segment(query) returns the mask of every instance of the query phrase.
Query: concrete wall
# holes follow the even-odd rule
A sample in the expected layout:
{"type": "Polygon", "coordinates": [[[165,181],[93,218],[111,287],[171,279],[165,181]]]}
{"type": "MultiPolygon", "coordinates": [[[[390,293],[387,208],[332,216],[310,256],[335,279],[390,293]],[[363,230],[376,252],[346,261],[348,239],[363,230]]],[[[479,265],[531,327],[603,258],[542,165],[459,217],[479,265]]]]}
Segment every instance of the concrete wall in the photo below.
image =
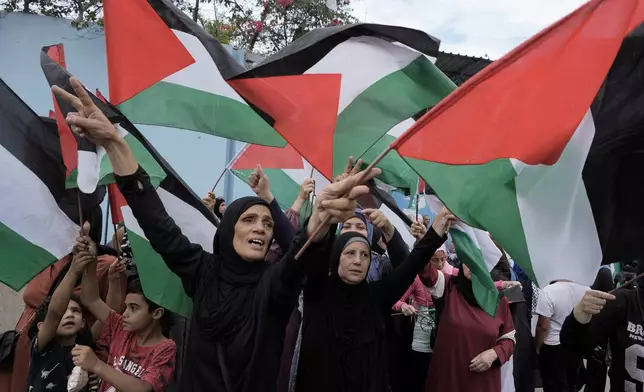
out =
{"type": "MultiPolygon", "coordinates": [[[[39,58],[41,47],[60,43],[64,44],[67,66],[70,72],[82,80],[91,89],[98,88],[108,97],[104,33],[101,28],[96,26],[81,30],[73,29],[69,20],[19,13],[0,14],[0,76],[36,113],[46,116],[52,107],[52,99],[49,87],[40,67],[39,58]]],[[[141,130],[181,176],[198,194],[204,194],[209,191],[226,164],[226,140],[219,138],[192,132],[159,127],[141,126],[141,130]]],[[[12,328],[22,308],[22,301],[9,289],[0,282],[0,331],[8,328],[12,328]]],[[[251,193],[248,187],[235,177],[229,181],[222,181],[215,192],[219,195],[230,193],[235,198],[251,193]],[[229,184],[229,193],[224,189],[224,184],[229,184]]],[[[242,51],[230,51],[242,64],[244,59],[242,51]]],[[[240,147],[240,143],[235,143],[233,150],[240,147]]]]}

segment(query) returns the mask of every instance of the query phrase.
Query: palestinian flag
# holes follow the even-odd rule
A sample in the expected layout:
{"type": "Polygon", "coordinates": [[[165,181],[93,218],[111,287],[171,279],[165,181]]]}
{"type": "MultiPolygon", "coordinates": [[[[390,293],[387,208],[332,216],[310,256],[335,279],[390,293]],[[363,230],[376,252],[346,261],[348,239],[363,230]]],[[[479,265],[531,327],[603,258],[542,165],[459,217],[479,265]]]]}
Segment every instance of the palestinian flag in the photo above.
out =
{"type": "Polygon", "coordinates": [[[358,200],[358,204],[362,209],[371,208],[380,210],[390,221],[401,235],[406,244],[411,248],[414,244],[416,240],[411,234],[409,229],[412,223],[412,221],[398,205],[390,193],[394,188],[377,180],[371,180],[368,184],[370,191],[368,194],[361,196],[358,200]]]}
{"type": "Polygon", "coordinates": [[[110,101],[134,123],[185,129],[241,141],[272,146],[285,146],[285,140],[227,84],[225,79],[243,71],[243,67],[230,55],[222,45],[168,0],[104,0],[104,22],[106,38],[110,101]]]}
{"type": "MultiPolygon", "coordinates": [[[[495,317],[501,295],[492,280],[490,273],[502,257],[502,253],[492,240],[489,233],[479,229],[474,228],[463,222],[459,221],[451,226],[449,233],[455,246],[456,252],[461,261],[470,268],[472,275],[472,287],[474,295],[481,309],[495,317]]],[[[435,216],[442,206],[441,201],[433,194],[425,194],[425,200],[435,216]]]]}
{"type": "Polygon", "coordinates": [[[640,236],[644,231],[644,185],[642,178],[644,139],[644,29],[640,24],[644,19],[644,3],[636,0],[592,0],[529,40],[469,80],[417,122],[415,126],[391,146],[432,186],[440,199],[460,218],[472,226],[489,232],[536,283],[543,286],[556,279],[568,279],[590,286],[601,263],[641,258],[644,250],[640,236]],[[443,148],[434,148],[438,142],[443,148]]]}
{"type": "MultiPolygon", "coordinates": [[[[242,181],[248,184],[248,177],[259,164],[269,178],[272,193],[283,210],[290,208],[299,195],[300,187],[306,178],[310,178],[313,171],[313,177],[316,182],[316,190],[321,190],[328,182],[299,155],[292,146],[288,145],[282,148],[253,145],[249,145],[231,166],[232,173],[242,181]]],[[[304,203],[301,210],[310,212],[311,207],[304,203]]]]}
{"type": "MultiPolygon", "coordinates": [[[[2,168],[0,176],[0,248],[2,255],[0,266],[0,281],[17,291],[45,268],[68,254],[71,250],[79,232],[79,221],[78,190],[65,190],[66,170],[62,155],[56,122],[47,118],[39,118],[0,78],[0,164],[2,168]]],[[[105,187],[100,187],[95,193],[80,196],[83,217],[89,217],[105,197],[105,187]]]]}
{"type": "MultiPolygon", "coordinates": [[[[130,122],[126,120],[121,124],[130,134],[135,137],[165,171],[166,175],[157,188],[157,192],[163,203],[168,214],[180,228],[182,233],[193,243],[200,245],[206,252],[212,252],[214,236],[217,224],[214,214],[204,206],[201,200],[183,181],[167,162],[154,148],[149,142],[130,122]]],[[[133,254],[133,260],[141,280],[146,297],[158,304],[171,311],[186,317],[190,316],[192,308],[192,300],[185,294],[180,278],[168,269],[161,256],[155,252],[138,223],[132,211],[128,206],[124,204],[121,208],[123,220],[127,229],[127,238],[133,254]]],[[[118,111],[108,103],[108,107],[118,113],[118,111]]]]}
{"type": "MultiPolygon", "coordinates": [[[[382,170],[382,174],[378,178],[382,181],[401,190],[406,190],[406,193],[414,193],[414,186],[418,180],[418,175],[414,171],[400,156],[396,151],[389,151],[381,161],[376,166],[382,170]]],[[[408,118],[395,126],[391,129],[361,156],[364,165],[368,165],[376,159],[382,151],[386,150],[391,143],[413,125],[415,120],[408,118]]]]}
{"type": "MultiPolygon", "coordinates": [[[[296,94],[285,89],[270,77],[285,77],[291,75],[339,75],[341,80],[320,85],[315,91],[319,99],[317,109],[306,128],[282,129],[275,124],[276,128],[299,153],[329,180],[341,173],[349,156],[359,157],[398,124],[424,109],[434,105],[453,90],[454,85],[432,62],[428,56],[436,56],[440,41],[423,32],[400,27],[371,24],[355,24],[317,29],[306,34],[253,68],[229,81],[244,98],[275,118],[280,108],[273,98],[275,91],[285,94],[296,94]]],[[[299,97],[293,97],[283,105],[300,102],[299,97]]]]}
{"type": "MultiPolygon", "coordinates": [[[[65,161],[67,168],[67,188],[79,188],[83,193],[92,193],[96,188],[97,184],[106,184],[114,182],[111,164],[103,148],[95,145],[87,139],[73,135],[66,124],[65,119],[68,113],[77,111],[70,104],[55,97],[55,115],[58,125],[64,157],[68,157],[65,161]],[[77,158],[73,159],[73,150],[77,150],[77,158]]],[[[166,175],[162,168],[136,138],[131,135],[122,127],[117,124],[116,129],[131,148],[140,165],[147,171],[156,186],[166,175]]],[[[70,75],[63,67],[57,58],[50,57],[53,47],[43,47],[40,56],[41,67],[50,86],[56,85],[73,94],[73,90],[69,81],[70,75]]],[[[111,121],[117,123],[123,120],[123,116],[108,108],[103,102],[104,97],[99,98],[92,94],[88,92],[98,107],[104,109],[111,121]]]]}
{"type": "MultiPolygon", "coordinates": [[[[193,243],[198,244],[206,251],[212,252],[214,234],[216,230],[216,217],[203,204],[200,200],[142,134],[121,112],[108,102],[100,99],[88,91],[91,98],[112,123],[119,123],[121,131],[141,166],[147,171],[148,167],[156,171],[156,178],[159,182],[157,191],[169,215],[181,229],[182,233],[193,243]]],[[[134,260],[146,295],[149,299],[171,311],[189,317],[192,307],[192,302],[185,294],[180,279],[167,268],[160,255],[155,252],[136,220],[130,208],[126,204],[121,210],[134,256],[134,260]]],[[[70,93],[74,93],[69,82],[70,75],[63,72],[56,64],[56,67],[43,67],[50,83],[57,85],[70,93]]],[[[58,100],[63,112],[69,109],[64,101],[58,100]]]]}

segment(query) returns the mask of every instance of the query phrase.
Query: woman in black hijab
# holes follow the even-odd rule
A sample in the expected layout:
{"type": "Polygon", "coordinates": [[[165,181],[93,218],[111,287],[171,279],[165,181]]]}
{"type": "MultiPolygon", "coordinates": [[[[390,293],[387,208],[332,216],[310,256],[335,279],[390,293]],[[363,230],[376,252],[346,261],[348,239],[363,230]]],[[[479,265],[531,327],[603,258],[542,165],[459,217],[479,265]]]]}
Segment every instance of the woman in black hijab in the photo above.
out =
{"type": "MultiPolygon", "coordinates": [[[[328,186],[318,195],[315,208],[305,230],[297,235],[280,263],[268,265],[263,261],[273,238],[274,219],[266,202],[256,197],[246,197],[235,201],[226,210],[215,234],[212,254],[190,242],[166,211],[146,172],[139,166],[131,150],[106,117],[96,106],[78,80],[71,77],[70,81],[78,98],[54,85],[53,91],[61,98],[69,102],[78,112],[68,116],[67,120],[74,132],[105,148],[111,163],[119,188],[153,249],[162,256],[168,268],[180,278],[186,293],[194,302],[187,345],[186,360],[178,387],[180,391],[250,392],[275,390],[281,350],[286,326],[301,289],[309,260],[318,257],[328,258],[330,250],[330,224],[344,221],[353,215],[356,205],[356,198],[369,192],[367,186],[358,186],[362,173],[355,174],[328,186]],[[294,257],[306,240],[322,222],[328,222],[313,239],[313,243],[297,261],[294,257]]],[[[375,168],[361,179],[366,182],[380,173],[375,168]]]]}
{"type": "Polygon", "coordinates": [[[330,258],[320,259],[318,264],[310,269],[304,291],[304,311],[301,349],[295,391],[317,392],[342,391],[359,392],[363,391],[376,392],[389,390],[387,342],[385,331],[385,323],[395,302],[402,296],[418,274],[428,262],[434,252],[445,240],[445,226],[454,217],[445,209],[434,226],[416,246],[407,259],[388,276],[377,282],[368,283],[366,279],[371,259],[371,245],[367,238],[356,232],[345,232],[335,240],[330,258]]]}
{"type": "Polygon", "coordinates": [[[222,218],[223,214],[227,208],[227,205],[223,197],[216,197],[215,199],[215,203],[213,209],[215,215],[220,219],[222,218]]]}

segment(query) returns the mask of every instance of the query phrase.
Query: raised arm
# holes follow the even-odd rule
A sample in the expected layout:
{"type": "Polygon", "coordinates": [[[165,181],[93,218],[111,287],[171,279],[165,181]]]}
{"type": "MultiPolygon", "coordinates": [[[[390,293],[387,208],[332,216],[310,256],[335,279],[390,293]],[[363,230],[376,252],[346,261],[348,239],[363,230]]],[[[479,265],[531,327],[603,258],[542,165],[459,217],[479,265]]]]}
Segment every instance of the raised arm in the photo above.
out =
{"type": "Polygon", "coordinates": [[[68,309],[68,306],[78,278],[80,277],[86,265],[92,262],[92,255],[85,253],[78,253],[73,256],[70,268],[52,295],[45,318],[38,331],[37,336],[37,352],[41,352],[54,338],[59,325],[68,309]]]}
{"type": "MultiPolygon", "coordinates": [[[[456,218],[448,209],[443,206],[435,218],[431,227],[416,244],[407,259],[402,265],[395,269],[393,273],[381,281],[378,288],[383,305],[388,308],[402,295],[418,274],[424,285],[434,289],[433,295],[441,298],[445,285],[445,277],[431,265],[430,260],[433,255],[446,239],[447,232],[452,223],[456,218]],[[429,276],[428,276],[426,265],[429,269],[429,276]]],[[[421,224],[415,223],[412,226],[412,233],[417,231],[421,232],[425,229],[421,224]]]]}
{"type": "MultiPolygon", "coordinates": [[[[125,265],[122,258],[115,258],[114,262],[110,265],[108,273],[108,289],[105,302],[109,308],[119,313],[122,311],[124,300],[123,295],[123,282],[125,278],[124,271],[125,273],[125,265]]],[[[104,325],[99,319],[91,326],[91,333],[93,341],[97,341],[101,335],[104,325]]]]}
{"type": "Polygon", "coordinates": [[[74,78],[70,78],[70,82],[77,96],[75,96],[56,86],[52,88],[54,93],[72,105],[78,112],[68,114],[66,119],[72,131],[78,135],[87,138],[98,146],[104,147],[109,158],[120,189],[146,237],[155,251],[161,255],[170,269],[181,278],[187,294],[193,297],[196,284],[203,262],[211,260],[199,246],[190,243],[175,223],[168,215],[158,195],[151,184],[148,175],[139,167],[131,149],[100,109],[96,106],[80,82],[74,78]]]}
{"type": "Polygon", "coordinates": [[[381,281],[375,283],[384,307],[389,308],[404,294],[407,289],[413,282],[417,274],[422,271],[429,261],[434,253],[442,244],[446,239],[445,235],[441,236],[432,228],[429,229],[422,240],[417,243],[405,262],[398,267],[388,276],[384,277],[381,281]]]}
{"type": "MultiPolygon", "coordinates": [[[[97,320],[104,324],[107,320],[111,310],[107,304],[100,298],[97,274],[97,260],[94,255],[92,262],[87,265],[84,272],[81,287],[81,301],[89,310],[97,320]]],[[[93,246],[90,237],[85,236],[82,242],[77,242],[77,246],[81,248],[84,246],[89,249],[93,246]]],[[[89,251],[83,250],[86,254],[89,251]]]]}

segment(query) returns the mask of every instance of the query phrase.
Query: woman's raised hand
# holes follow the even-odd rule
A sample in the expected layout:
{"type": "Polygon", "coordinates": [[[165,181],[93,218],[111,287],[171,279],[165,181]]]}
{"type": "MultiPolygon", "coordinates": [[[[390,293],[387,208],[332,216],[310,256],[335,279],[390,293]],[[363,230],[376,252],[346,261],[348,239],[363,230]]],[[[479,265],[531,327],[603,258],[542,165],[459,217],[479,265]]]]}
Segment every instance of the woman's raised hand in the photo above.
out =
{"type": "Polygon", "coordinates": [[[354,215],[357,204],[357,197],[369,193],[369,188],[364,183],[372,179],[381,173],[380,169],[374,168],[365,173],[364,171],[359,172],[348,175],[343,179],[328,185],[317,195],[316,199],[314,212],[307,227],[307,233],[311,236],[318,226],[324,222],[328,225],[319,232],[319,236],[313,240],[321,240],[326,234],[329,225],[346,221],[354,215]]]}
{"type": "Polygon", "coordinates": [[[458,219],[443,205],[440,210],[437,215],[436,215],[432,224],[432,227],[437,234],[441,237],[445,235],[451,226],[452,223],[458,219]]]}
{"type": "Polygon", "coordinates": [[[76,112],[70,112],[67,116],[66,120],[73,132],[81,137],[85,137],[95,144],[106,147],[113,142],[120,140],[121,138],[114,126],[94,103],[85,89],[77,79],[72,77],[70,81],[76,95],[75,96],[57,86],[53,86],[52,90],[57,96],[66,101],[76,109],[76,112]]]}

